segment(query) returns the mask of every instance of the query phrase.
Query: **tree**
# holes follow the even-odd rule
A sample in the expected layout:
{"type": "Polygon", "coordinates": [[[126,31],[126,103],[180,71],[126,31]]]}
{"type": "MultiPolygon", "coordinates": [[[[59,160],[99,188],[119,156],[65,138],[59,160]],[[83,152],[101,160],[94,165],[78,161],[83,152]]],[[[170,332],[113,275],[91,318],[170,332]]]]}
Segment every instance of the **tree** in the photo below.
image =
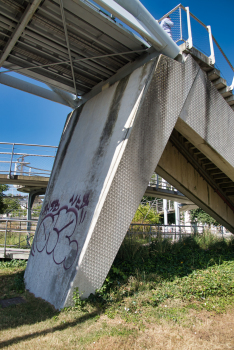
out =
{"type": "Polygon", "coordinates": [[[5,195],[4,192],[8,190],[9,186],[7,185],[0,185],[0,214],[3,214],[5,211],[7,207],[6,202],[5,204],[4,199],[5,195]]]}
{"type": "Polygon", "coordinates": [[[18,198],[13,198],[10,196],[5,196],[3,200],[6,207],[4,213],[8,214],[11,213],[14,217],[17,213],[18,215],[18,210],[21,209],[20,203],[18,198]]]}
{"type": "Polygon", "coordinates": [[[19,200],[6,195],[7,194],[3,193],[9,189],[9,186],[7,185],[0,185],[0,214],[8,213],[13,211],[16,210],[20,209],[20,205],[19,200]]]}
{"type": "Polygon", "coordinates": [[[149,203],[145,204],[140,204],[138,208],[132,221],[132,223],[136,223],[153,224],[159,223],[160,216],[157,212],[155,208],[151,208],[149,203]]]}
{"type": "Polygon", "coordinates": [[[41,211],[42,205],[43,204],[39,204],[33,208],[33,211],[32,216],[35,217],[39,217],[41,211]]]}
{"type": "Polygon", "coordinates": [[[213,218],[203,210],[200,208],[199,208],[197,209],[190,210],[190,213],[191,221],[195,221],[200,222],[204,225],[204,224],[208,224],[209,226],[213,225],[217,226],[221,224],[219,223],[213,218]]]}

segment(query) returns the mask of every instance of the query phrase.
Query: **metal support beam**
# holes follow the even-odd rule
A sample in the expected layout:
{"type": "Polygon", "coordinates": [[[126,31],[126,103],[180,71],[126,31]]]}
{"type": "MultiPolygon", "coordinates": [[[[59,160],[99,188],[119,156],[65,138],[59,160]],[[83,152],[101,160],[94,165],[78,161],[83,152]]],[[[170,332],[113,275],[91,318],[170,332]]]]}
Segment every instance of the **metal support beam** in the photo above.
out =
{"type": "Polygon", "coordinates": [[[75,96],[67,92],[56,87],[54,87],[50,85],[48,85],[53,92],[57,95],[63,100],[73,109],[74,109],[78,106],[79,102],[79,100],[76,101],[75,98],[72,97],[75,96]]]}
{"type": "MultiPolygon", "coordinates": [[[[84,61],[96,60],[102,58],[127,55],[128,54],[146,52],[146,50],[144,49],[139,50],[129,51],[103,55],[93,56],[82,58],[72,60],[73,63],[86,62],[84,61]]],[[[0,72],[0,75],[6,74],[10,72],[17,72],[21,71],[32,70],[36,68],[42,68],[55,66],[65,64],[70,62],[70,60],[61,60],[63,61],[59,61],[47,64],[39,65],[34,65],[26,67],[22,67],[14,69],[8,69],[5,71],[0,72]]]]}
{"type": "Polygon", "coordinates": [[[69,40],[67,30],[65,15],[64,13],[63,2],[64,1],[60,0],[60,6],[62,19],[64,28],[64,32],[66,40],[67,47],[69,56],[71,69],[73,81],[75,94],[77,99],[77,92],[75,79],[74,70],[71,54],[69,40]]]}
{"type": "Polygon", "coordinates": [[[143,5],[142,5],[140,1],[136,0],[127,1],[123,0],[95,0],[95,2],[101,6],[106,10],[115,16],[150,42],[153,47],[157,50],[159,50],[164,54],[172,58],[174,58],[178,55],[180,51],[178,47],[162,28],[159,24],[143,5]]]}
{"type": "Polygon", "coordinates": [[[175,216],[175,225],[178,225],[176,226],[180,225],[180,215],[179,204],[178,202],[174,202],[175,216]]]}
{"type": "Polygon", "coordinates": [[[66,100],[64,99],[56,93],[52,91],[46,89],[35,85],[24,81],[20,79],[4,74],[5,75],[0,75],[0,83],[10,87],[12,87],[25,92],[47,99],[51,101],[56,102],[76,109],[76,105],[75,100],[73,106],[66,100]]]}
{"type": "Polygon", "coordinates": [[[167,199],[163,199],[163,204],[164,218],[164,225],[168,225],[168,219],[167,204],[167,199]]]}
{"type": "Polygon", "coordinates": [[[0,68],[4,62],[5,61],[21,35],[28,23],[31,19],[41,2],[41,0],[34,0],[31,4],[29,3],[23,15],[15,29],[12,35],[9,39],[4,49],[0,59],[0,68]]]}
{"type": "Polygon", "coordinates": [[[153,47],[149,48],[149,49],[133,62],[126,65],[118,70],[118,72],[106,80],[98,84],[89,92],[82,96],[82,99],[80,105],[93,97],[102,91],[102,87],[107,84],[112,85],[116,82],[122,79],[133,72],[135,70],[151,60],[152,59],[157,57],[161,54],[153,47]]]}
{"type": "Polygon", "coordinates": [[[29,241],[30,243],[31,229],[31,220],[32,208],[36,195],[40,193],[41,192],[36,190],[34,191],[29,192],[28,198],[27,209],[27,232],[28,230],[27,237],[27,245],[30,246],[29,241]]]}

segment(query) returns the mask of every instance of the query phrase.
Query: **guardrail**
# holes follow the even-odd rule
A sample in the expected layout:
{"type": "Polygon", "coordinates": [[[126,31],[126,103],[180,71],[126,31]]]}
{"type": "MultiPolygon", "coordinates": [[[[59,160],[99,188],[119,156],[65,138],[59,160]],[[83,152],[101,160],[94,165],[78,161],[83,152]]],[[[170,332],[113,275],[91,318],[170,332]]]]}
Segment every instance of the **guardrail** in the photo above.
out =
{"type": "Polygon", "coordinates": [[[37,220],[33,220],[11,219],[7,218],[5,219],[0,219],[0,248],[4,248],[4,257],[6,257],[6,252],[8,248],[21,249],[30,249],[36,229],[37,225],[37,220]]]}
{"type": "Polygon", "coordinates": [[[208,229],[210,233],[223,237],[227,232],[223,226],[214,227],[210,228],[208,226],[202,225],[190,224],[192,225],[173,225],[151,224],[131,224],[127,232],[127,236],[130,237],[138,236],[143,237],[146,241],[151,242],[152,239],[161,237],[164,238],[169,238],[175,241],[187,236],[196,235],[203,235],[208,229]]]}
{"type": "Polygon", "coordinates": [[[216,40],[212,34],[210,26],[205,24],[189,11],[189,7],[185,7],[181,4],[179,4],[161,18],[159,19],[159,23],[169,15],[174,24],[171,30],[173,40],[179,45],[183,43],[186,43],[187,48],[190,49],[194,47],[205,54],[206,56],[210,58],[210,63],[220,71],[223,78],[227,81],[227,85],[231,86],[234,82],[234,68],[216,40]]]}
{"type": "Polygon", "coordinates": [[[15,175],[38,176],[49,177],[51,172],[54,160],[58,147],[54,146],[31,144],[16,143],[0,142],[0,174],[7,174],[10,178],[15,175]]]}
{"type": "Polygon", "coordinates": [[[171,191],[178,192],[180,195],[180,191],[179,193],[178,190],[165,180],[161,177],[158,174],[154,173],[151,178],[149,182],[149,186],[156,187],[156,189],[163,189],[171,191]]]}

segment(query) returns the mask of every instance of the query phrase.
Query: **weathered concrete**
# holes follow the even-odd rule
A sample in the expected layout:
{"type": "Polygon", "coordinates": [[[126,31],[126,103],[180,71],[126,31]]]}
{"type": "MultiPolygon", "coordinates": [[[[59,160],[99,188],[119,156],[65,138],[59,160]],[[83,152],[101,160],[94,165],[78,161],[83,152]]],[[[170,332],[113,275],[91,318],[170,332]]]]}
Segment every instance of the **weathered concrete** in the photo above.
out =
{"type": "Polygon", "coordinates": [[[232,232],[234,232],[234,216],[233,211],[214,190],[201,176],[180,152],[174,147],[170,141],[169,141],[165,149],[156,169],[157,173],[169,182],[199,207],[204,210],[213,217],[221,224],[227,228],[232,232]]]}
{"type": "MultiPolygon", "coordinates": [[[[149,180],[161,157],[179,117],[189,125],[185,111],[188,100],[200,74],[205,74],[190,56],[184,65],[165,57],[161,56],[135,71],[129,76],[103,91],[74,112],[67,120],[63,133],[45,198],[25,276],[26,287],[37,296],[43,298],[59,308],[72,304],[73,288],[78,287],[85,297],[101,286],[114,259],[146,188],[149,180]]],[[[212,118],[212,108],[206,107],[206,121],[212,118]]],[[[209,135],[210,125],[208,121],[204,135],[209,135]]],[[[187,176],[184,172],[180,181],[188,181],[187,176]]],[[[227,219],[232,225],[232,219],[228,212],[227,219]]],[[[196,99],[196,108],[199,108],[200,101],[196,99]]],[[[230,159],[225,157],[229,169],[230,159]]],[[[168,162],[167,157],[163,164],[168,162]]],[[[208,95],[208,89],[204,92],[208,95]]]]}

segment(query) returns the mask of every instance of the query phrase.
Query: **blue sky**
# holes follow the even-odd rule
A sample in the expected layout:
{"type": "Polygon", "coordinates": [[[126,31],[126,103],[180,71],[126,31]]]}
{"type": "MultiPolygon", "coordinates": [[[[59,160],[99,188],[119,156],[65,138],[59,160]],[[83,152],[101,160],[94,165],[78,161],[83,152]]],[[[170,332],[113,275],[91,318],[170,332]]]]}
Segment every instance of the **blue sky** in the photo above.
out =
{"type": "MultiPolygon", "coordinates": [[[[67,115],[71,110],[70,108],[35,96],[0,84],[0,112],[1,118],[0,141],[3,142],[28,143],[54,145],[58,145],[63,126],[67,115]]],[[[226,54],[233,66],[234,64],[233,18],[234,8],[234,0],[223,0],[222,2],[217,0],[196,0],[185,0],[183,6],[189,6],[191,12],[207,25],[211,25],[213,34],[226,54]]],[[[170,0],[161,2],[150,0],[142,0],[142,2],[157,20],[177,5],[177,2],[170,0]]]]}

